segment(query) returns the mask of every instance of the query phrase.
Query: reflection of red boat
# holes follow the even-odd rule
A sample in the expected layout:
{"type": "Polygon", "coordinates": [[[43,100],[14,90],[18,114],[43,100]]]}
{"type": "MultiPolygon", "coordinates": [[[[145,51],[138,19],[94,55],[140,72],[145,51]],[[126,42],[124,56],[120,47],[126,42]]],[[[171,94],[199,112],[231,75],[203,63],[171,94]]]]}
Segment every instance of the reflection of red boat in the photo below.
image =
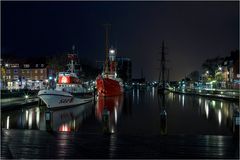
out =
{"type": "Polygon", "coordinates": [[[96,106],[96,117],[102,122],[103,126],[103,132],[106,133],[113,133],[116,131],[116,127],[118,116],[119,113],[122,107],[123,101],[123,96],[113,96],[111,97],[98,97],[98,100],[96,106]]]}
{"type": "Polygon", "coordinates": [[[99,119],[103,118],[102,117],[102,114],[105,108],[110,112],[110,116],[117,113],[121,108],[123,103],[123,96],[113,96],[111,97],[99,97],[96,105],[96,114],[99,119]]]}

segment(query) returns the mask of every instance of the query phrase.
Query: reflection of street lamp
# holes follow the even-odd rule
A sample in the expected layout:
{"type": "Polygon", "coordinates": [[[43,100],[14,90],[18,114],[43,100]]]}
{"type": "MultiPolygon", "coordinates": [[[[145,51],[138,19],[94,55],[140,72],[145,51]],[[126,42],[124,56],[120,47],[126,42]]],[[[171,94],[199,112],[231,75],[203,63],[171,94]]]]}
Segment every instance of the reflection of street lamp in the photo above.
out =
{"type": "Polygon", "coordinates": [[[25,95],[25,103],[27,103],[29,96],[27,95],[25,95]]]}

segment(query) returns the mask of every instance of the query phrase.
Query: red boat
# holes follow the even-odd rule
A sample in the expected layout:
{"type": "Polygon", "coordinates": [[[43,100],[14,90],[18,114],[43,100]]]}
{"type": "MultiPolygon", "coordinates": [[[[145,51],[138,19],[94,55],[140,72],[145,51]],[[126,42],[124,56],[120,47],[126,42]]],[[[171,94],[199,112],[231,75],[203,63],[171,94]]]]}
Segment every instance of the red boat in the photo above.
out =
{"type": "Polygon", "coordinates": [[[102,76],[98,76],[96,81],[97,85],[96,83],[98,94],[100,96],[117,96],[122,94],[123,93],[123,89],[122,82],[120,80],[109,78],[105,78],[102,76]]]}
{"type": "Polygon", "coordinates": [[[117,96],[122,94],[123,92],[123,84],[121,79],[119,78],[117,78],[117,74],[116,69],[117,68],[116,61],[116,51],[113,49],[108,50],[108,41],[107,39],[108,31],[106,28],[106,57],[105,61],[104,70],[102,74],[97,77],[96,82],[97,91],[99,96],[117,96]]]}

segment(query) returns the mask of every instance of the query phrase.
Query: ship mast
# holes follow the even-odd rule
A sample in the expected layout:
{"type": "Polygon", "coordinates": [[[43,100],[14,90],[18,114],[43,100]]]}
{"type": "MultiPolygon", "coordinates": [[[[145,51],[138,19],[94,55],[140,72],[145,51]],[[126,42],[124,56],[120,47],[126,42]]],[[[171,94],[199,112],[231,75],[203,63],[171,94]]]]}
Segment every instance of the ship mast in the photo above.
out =
{"type": "Polygon", "coordinates": [[[108,30],[111,25],[109,24],[105,24],[104,27],[105,25],[106,32],[105,33],[106,39],[105,43],[106,47],[106,52],[105,50],[106,54],[105,61],[105,66],[104,70],[105,74],[108,74],[109,72],[109,45],[108,47],[109,42],[108,37],[109,35],[108,30]]]}
{"type": "Polygon", "coordinates": [[[162,55],[161,59],[162,71],[162,78],[163,88],[165,91],[165,51],[164,40],[162,43],[162,55]]]}
{"type": "Polygon", "coordinates": [[[68,66],[68,72],[73,73],[75,72],[75,68],[74,59],[76,58],[75,49],[75,45],[73,45],[72,48],[72,53],[69,53],[68,55],[68,59],[70,59],[70,63],[66,66],[68,66]]]}

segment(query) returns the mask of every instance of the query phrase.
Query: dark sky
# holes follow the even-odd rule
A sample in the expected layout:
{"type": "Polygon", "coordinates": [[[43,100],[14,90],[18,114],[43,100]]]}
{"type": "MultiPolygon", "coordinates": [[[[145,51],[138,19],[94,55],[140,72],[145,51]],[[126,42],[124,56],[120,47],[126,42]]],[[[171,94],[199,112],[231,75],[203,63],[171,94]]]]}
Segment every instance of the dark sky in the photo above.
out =
{"type": "Polygon", "coordinates": [[[133,67],[133,78],[139,78],[142,67],[144,76],[149,80],[154,80],[158,79],[158,71],[160,55],[161,43],[164,39],[168,48],[167,52],[168,66],[170,69],[170,80],[177,80],[182,78],[191,71],[200,69],[202,62],[208,58],[213,58],[217,56],[228,56],[231,50],[239,49],[239,2],[137,2],[37,2],[8,2],[1,2],[1,53],[14,53],[20,55],[30,55],[28,56],[56,54],[70,51],[74,43],[80,54],[93,62],[104,59],[105,37],[103,24],[108,23],[112,24],[110,36],[110,43],[118,49],[118,55],[131,58],[133,67]]]}

